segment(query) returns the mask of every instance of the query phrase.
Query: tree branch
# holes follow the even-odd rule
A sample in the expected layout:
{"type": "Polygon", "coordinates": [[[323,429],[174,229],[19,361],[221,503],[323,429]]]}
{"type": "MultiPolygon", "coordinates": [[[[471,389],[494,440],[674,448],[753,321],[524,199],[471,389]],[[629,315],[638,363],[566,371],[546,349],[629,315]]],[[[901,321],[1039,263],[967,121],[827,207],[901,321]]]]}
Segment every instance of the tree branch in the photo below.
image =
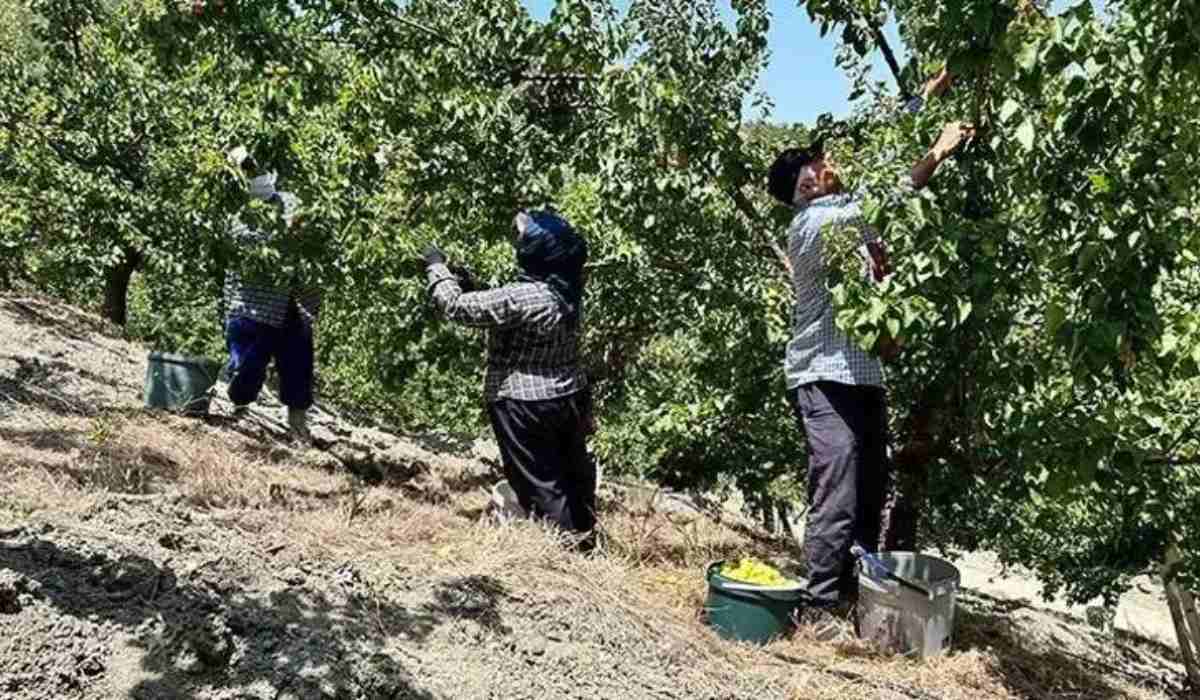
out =
{"type": "Polygon", "coordinates": [[[790,261],[786,253],[770,234],[768,227],[762,225],[762,218],[753,205],[741,190],[735,187],[731,187],[728,192],[736,208],[754,224],[758,224],[763,229],[767,244],[774,254],[781,266],[784,274],[788,281],[792,279],[793,269],[790,261]]]}
{"type": "Polygon", "coordinates": [[[881,28],[869,20],[868,21],[875,43],[882,53],[890,69],[904,100],[908,100],[912,95],[903,77],[901,69],[897,59],[881,28]]]}
{"type": "Polygon", "coordinates": [[[1200,455],[1193,455],[1191,456],[1164,456],[1147,459],[1144,464],[1159,466],[1179,467],[1184,466],[1200,466],[1200,455]]]}

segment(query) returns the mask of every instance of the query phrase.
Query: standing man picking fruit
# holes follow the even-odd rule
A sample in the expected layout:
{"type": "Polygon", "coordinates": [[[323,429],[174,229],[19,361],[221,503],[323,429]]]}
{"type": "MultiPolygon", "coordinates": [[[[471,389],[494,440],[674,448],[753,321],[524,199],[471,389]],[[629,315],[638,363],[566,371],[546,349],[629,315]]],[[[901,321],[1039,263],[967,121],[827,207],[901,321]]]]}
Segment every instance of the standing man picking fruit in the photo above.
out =
{"type": "MultiPolygon", "coordinates": [[[[786,350],[785,371],[789,400],[807,437],[809,457],[807,484],[809,511],[804,545],[809,575],[806,604],[800,622],[811,627],[822,640],[842,635],[858,592],[850,549],[856,541],[873,551],[880,536],[881,517],[890,471],[887,453],[887,403],[881,359],[860,349],[836,325],[831,293],[827,285],[823,239],[832,236],[856,236],[872,254],[867,261],[878,281],[886,271],[877,234],[863,222],[860,199],[844,190],[836,167],[818,143],[805,149],[788,149],[779,154],[769,170],[768,190],[779,201],[798,210],[789,228],[788,256],[792,267],[795,298],[793,336],[786,350]]],[[[929,151],[911,168],[909,187],[919,189],[926,185],[941,163],[974,133],[971,128],[955,123],[947,125],[929,151]]],[[[951,81],[946,71],[926,84],[923,95],[909,104],[910,111],[919,110],[925,98],[942,93],[951,81]]]]}

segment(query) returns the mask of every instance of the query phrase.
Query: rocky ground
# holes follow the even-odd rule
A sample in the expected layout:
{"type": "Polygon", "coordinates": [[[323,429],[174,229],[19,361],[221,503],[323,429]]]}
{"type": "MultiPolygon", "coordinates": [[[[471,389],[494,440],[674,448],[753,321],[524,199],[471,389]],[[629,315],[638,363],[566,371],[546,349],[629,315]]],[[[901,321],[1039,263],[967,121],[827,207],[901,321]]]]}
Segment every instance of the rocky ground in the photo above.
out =
{"type": "Polygon", "coordinates": [[[496,479],[494,455],[487,445],[353,426],[323,411],[316,422],[319,449],[287,444],[269,401],[249,420],[233,423],[219,399],[206,420],[144,412],[139,399],[146,353],[89,315],[38,297],[0,297],[0,630],[0,697],[27,700],[58,698],[717,698],[1026,698],[1184,698],[1175,651],[1157,640],[1095,630],[1076,618],[985,586],[964,592],[953,654],[924,663],[882,654],[861,644],[821,644],[799,636],[759,648],[721,642],[702,624],[705,562],[753,552],[782,562],[797,556],[793,544],[761,536],[728,513],[708,513],[652,491],[608,483],[602,494],[606,548],[596,557],[573,555],[550,534],[528,524],[497,525],[486,516],[487,486],[496,479]]]}

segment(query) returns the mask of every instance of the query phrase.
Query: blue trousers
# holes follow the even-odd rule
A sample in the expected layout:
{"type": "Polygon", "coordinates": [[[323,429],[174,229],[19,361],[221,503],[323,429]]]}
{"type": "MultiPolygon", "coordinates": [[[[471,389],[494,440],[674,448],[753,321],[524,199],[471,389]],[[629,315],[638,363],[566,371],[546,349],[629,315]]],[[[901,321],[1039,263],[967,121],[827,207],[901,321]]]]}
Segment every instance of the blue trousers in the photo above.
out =
{"type": "Polygon", "coordinates": [[[231,380],[228,389],[228,397],[236,405],[250,404],[257,399],[265,382],[268,366],[273,359],[280,382],[280,396],[282,403],[290,408],[307,409],[313,405],[314,351],[312,329],[293,310],[282,329],[246,318],[234,317],[226,322],[226,340],[230,356],[229,369],[231,380]]]}

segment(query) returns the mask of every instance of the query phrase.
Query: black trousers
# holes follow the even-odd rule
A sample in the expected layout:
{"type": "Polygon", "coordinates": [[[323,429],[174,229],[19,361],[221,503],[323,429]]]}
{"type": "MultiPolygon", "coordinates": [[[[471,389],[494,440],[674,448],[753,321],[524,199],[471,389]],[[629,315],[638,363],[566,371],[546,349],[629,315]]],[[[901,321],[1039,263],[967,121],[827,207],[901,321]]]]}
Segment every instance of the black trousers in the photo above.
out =
{"type": "Polygon", "coordinates": [[[790,393],[793,409],[807,436],[809,459],[807,482],[809,508],[804,545],[808,568],[810,605],[831,606],[858,592],[849,548],[856,541],[869,551],[875,551],[880,535],[882,514],[890,471],[886,449],[888,437],[886,395],[882,388],[850,385],[822,381],[803,385],[790,393]]]}
{"type": "Polygon", "coordinates": [[[586,414],[586,391],[566,397],[542,401],[497,400],[489,405],[489,416],[498,443],[506,478],[523,508],[535,518],[550,520],[566,531],[591,534],[595,525],[596,469],[586,450],[585,420],[586,414]]]}

